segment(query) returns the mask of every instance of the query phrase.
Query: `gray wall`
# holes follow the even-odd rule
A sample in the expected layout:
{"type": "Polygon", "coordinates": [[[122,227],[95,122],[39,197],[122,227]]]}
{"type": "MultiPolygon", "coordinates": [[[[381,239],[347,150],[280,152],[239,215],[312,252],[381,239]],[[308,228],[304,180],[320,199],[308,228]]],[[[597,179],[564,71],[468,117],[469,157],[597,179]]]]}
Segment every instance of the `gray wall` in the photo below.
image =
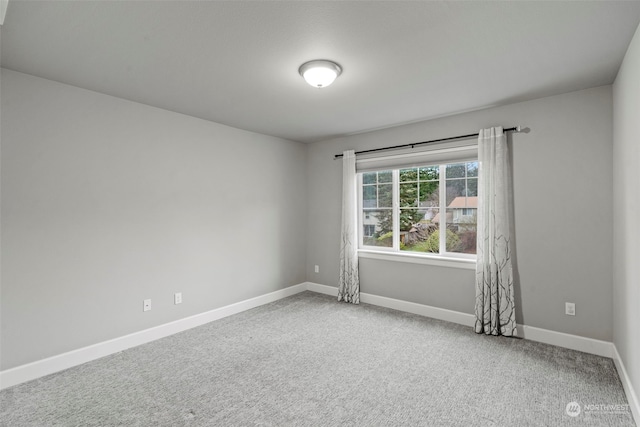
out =
{"type": "MultiPolygon", "coordinates": [[[[612,89],[608,86],[306,145],[252,133],[5,70],[2,81],[2,272],[2,370],[277,290],[306,280],[337,287],[341,180],[341,163],[332,157],[346,149],[363,149],[455,135],[494,125],[524,125],[531,132],[516,134],[509,140],[513,156],[518,323],[604,340],[612,340],[612,163],[612,89]],[[577,316],[564,316],[564,301],[576,302],[577,316]],[[142,299],[153,299],[153,311],[142,313],[142,299]],[[184,304],[173,306],[173,292],[183,292],[184,304]]],[[[361,259],[362,291],[472,314],[474,299],[473,270],[361,259]]],[[[637,356],[638,342],[621,335],[617,344],[629,360],[637,356]]],[[[619,304],[638,292],[629,285],[617,288],[619,304]]],[[[628,132],[620,159],[631,170],[624,152],[634,149],[628,132]]],[[[615,213],[630,215],[631,207],[618,199],[615,213]]],[[[637,276],[630,260],[639,253],[626,254],[625,267],[637,276]]],[[[628,238],[615,246],[619,251],[632,243],[628,238]]],[[[616,316],[617,323],[628,325],[626,318],[616,316]]]]}
{"type": "Polygon", "coordinates": [[[640,323],[640,179],[639,171],[640,159],[640,71],[640,25],[627,52],[613,87],[614,111],[614,144],[613,155],[614,177],[613,187],[614,201],[614,256],[613,321],[614,333],[613,340],[627,371],[636,394],[640,393],[640,334],[638,330],[640,323]]]}
{"type": "MultiPolygon", "coordinates": [[[[516,250],[518,323],[608,341],[612,338],[612,88],[607,86],[525,102],[310,144],[308,155],[309,228],[307,277],[310,281],[337,287],[341,191],[341,161],[332,160],[334,155],[348,149],[359,150],[420,141],[474,132],[483,127],[520,125],[530,128],[530,133],[514,134],[510,141],[512,157],[516,250]],[[573,317],[564,314],[564,302],[575,302],[577,314],[573,317]],[[319,274],[312,271],[315,264],[320,266],[319,274]]],[[[360,261],[361,288],[363,292],[469,313],[474,313],[474,271],[369,259],[360,261]]]]}
{"type": "Polygon", "coordinates": [[[237,302],[305,281],[306,183],[306,145],[244,131],[2,69],[2,138],[1,181],[2,283],[1,302],[2,370],[237,302]],[[183,304],[173,305],[173,292],[183,292],[183,304]],[[153,310],[143,313],[142,301],[151,297],[153,310]]]}

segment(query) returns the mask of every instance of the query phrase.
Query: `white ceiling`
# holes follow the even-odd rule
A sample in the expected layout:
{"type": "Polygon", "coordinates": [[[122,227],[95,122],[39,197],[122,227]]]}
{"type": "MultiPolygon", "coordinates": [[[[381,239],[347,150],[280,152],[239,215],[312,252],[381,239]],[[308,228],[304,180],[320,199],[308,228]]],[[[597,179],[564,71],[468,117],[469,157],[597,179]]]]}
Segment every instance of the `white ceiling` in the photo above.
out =
{"type": "Polygon", "coordinates": [[[630,41],[640,21],[640,1],[467,2],[333,1],[320,2],[178,1],[30,1],[10,0],[1,34],[1,61],[2,67],[252,131],[307,142],[451,114],[612,83],[630,41]],[[329,88],[313,89],[298,75],[298,66],[311,59],[331,59],[342,65],[344,72],[329,88]]]}

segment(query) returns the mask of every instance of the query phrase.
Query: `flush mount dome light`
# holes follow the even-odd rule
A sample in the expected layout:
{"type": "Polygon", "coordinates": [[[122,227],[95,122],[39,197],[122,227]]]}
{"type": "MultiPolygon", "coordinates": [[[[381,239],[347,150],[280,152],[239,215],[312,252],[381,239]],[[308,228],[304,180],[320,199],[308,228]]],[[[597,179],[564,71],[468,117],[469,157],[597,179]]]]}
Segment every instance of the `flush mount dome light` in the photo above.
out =
{"type": "Polygon", "coordinates": [[[328,86],[341,74],[342,70],[338,64],[327,60],[314,60],[305,63],[300,66],[299,71],[300,74],[308,84],[314,87],[320,88],[328,86]]]}

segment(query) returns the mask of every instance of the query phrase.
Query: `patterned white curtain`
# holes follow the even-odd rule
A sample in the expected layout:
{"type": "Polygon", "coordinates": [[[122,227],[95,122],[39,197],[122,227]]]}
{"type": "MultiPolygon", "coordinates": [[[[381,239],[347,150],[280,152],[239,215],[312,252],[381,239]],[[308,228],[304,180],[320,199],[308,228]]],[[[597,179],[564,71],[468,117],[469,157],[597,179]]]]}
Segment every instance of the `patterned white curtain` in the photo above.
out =
{"type": "Polygon", "coordinates": [[[358,265],[357,242],[356,174],[356,157],[353,150],[343,152],[343,182],[342,215],[339,282],[338,301],[343,301],[355,304],[359,304],[359,295],[360,291],[358,265]]]}
{"type": "Polygon", "coordinates": [[[513,279],[510,243],[509,210],[509,187],[508,152],[506,140],[502,127],[480,130],[478,141],[479,176],[478,189],[476,292],[475,315],[476,313],[475,332],[494,335],[517,336],[515,316],[513,279]]]}

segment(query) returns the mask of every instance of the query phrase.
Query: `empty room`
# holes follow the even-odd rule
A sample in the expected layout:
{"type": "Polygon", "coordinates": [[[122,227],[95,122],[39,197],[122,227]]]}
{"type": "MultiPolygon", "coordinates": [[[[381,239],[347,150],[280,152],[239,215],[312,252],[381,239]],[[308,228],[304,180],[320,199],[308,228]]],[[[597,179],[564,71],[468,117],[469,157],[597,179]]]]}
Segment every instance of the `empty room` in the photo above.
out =
{"type": "Polygon", "coordinates": [[[132,1],[0,0],[0,426],[638,426],[640,417],[640,1],[132,1]]]}

